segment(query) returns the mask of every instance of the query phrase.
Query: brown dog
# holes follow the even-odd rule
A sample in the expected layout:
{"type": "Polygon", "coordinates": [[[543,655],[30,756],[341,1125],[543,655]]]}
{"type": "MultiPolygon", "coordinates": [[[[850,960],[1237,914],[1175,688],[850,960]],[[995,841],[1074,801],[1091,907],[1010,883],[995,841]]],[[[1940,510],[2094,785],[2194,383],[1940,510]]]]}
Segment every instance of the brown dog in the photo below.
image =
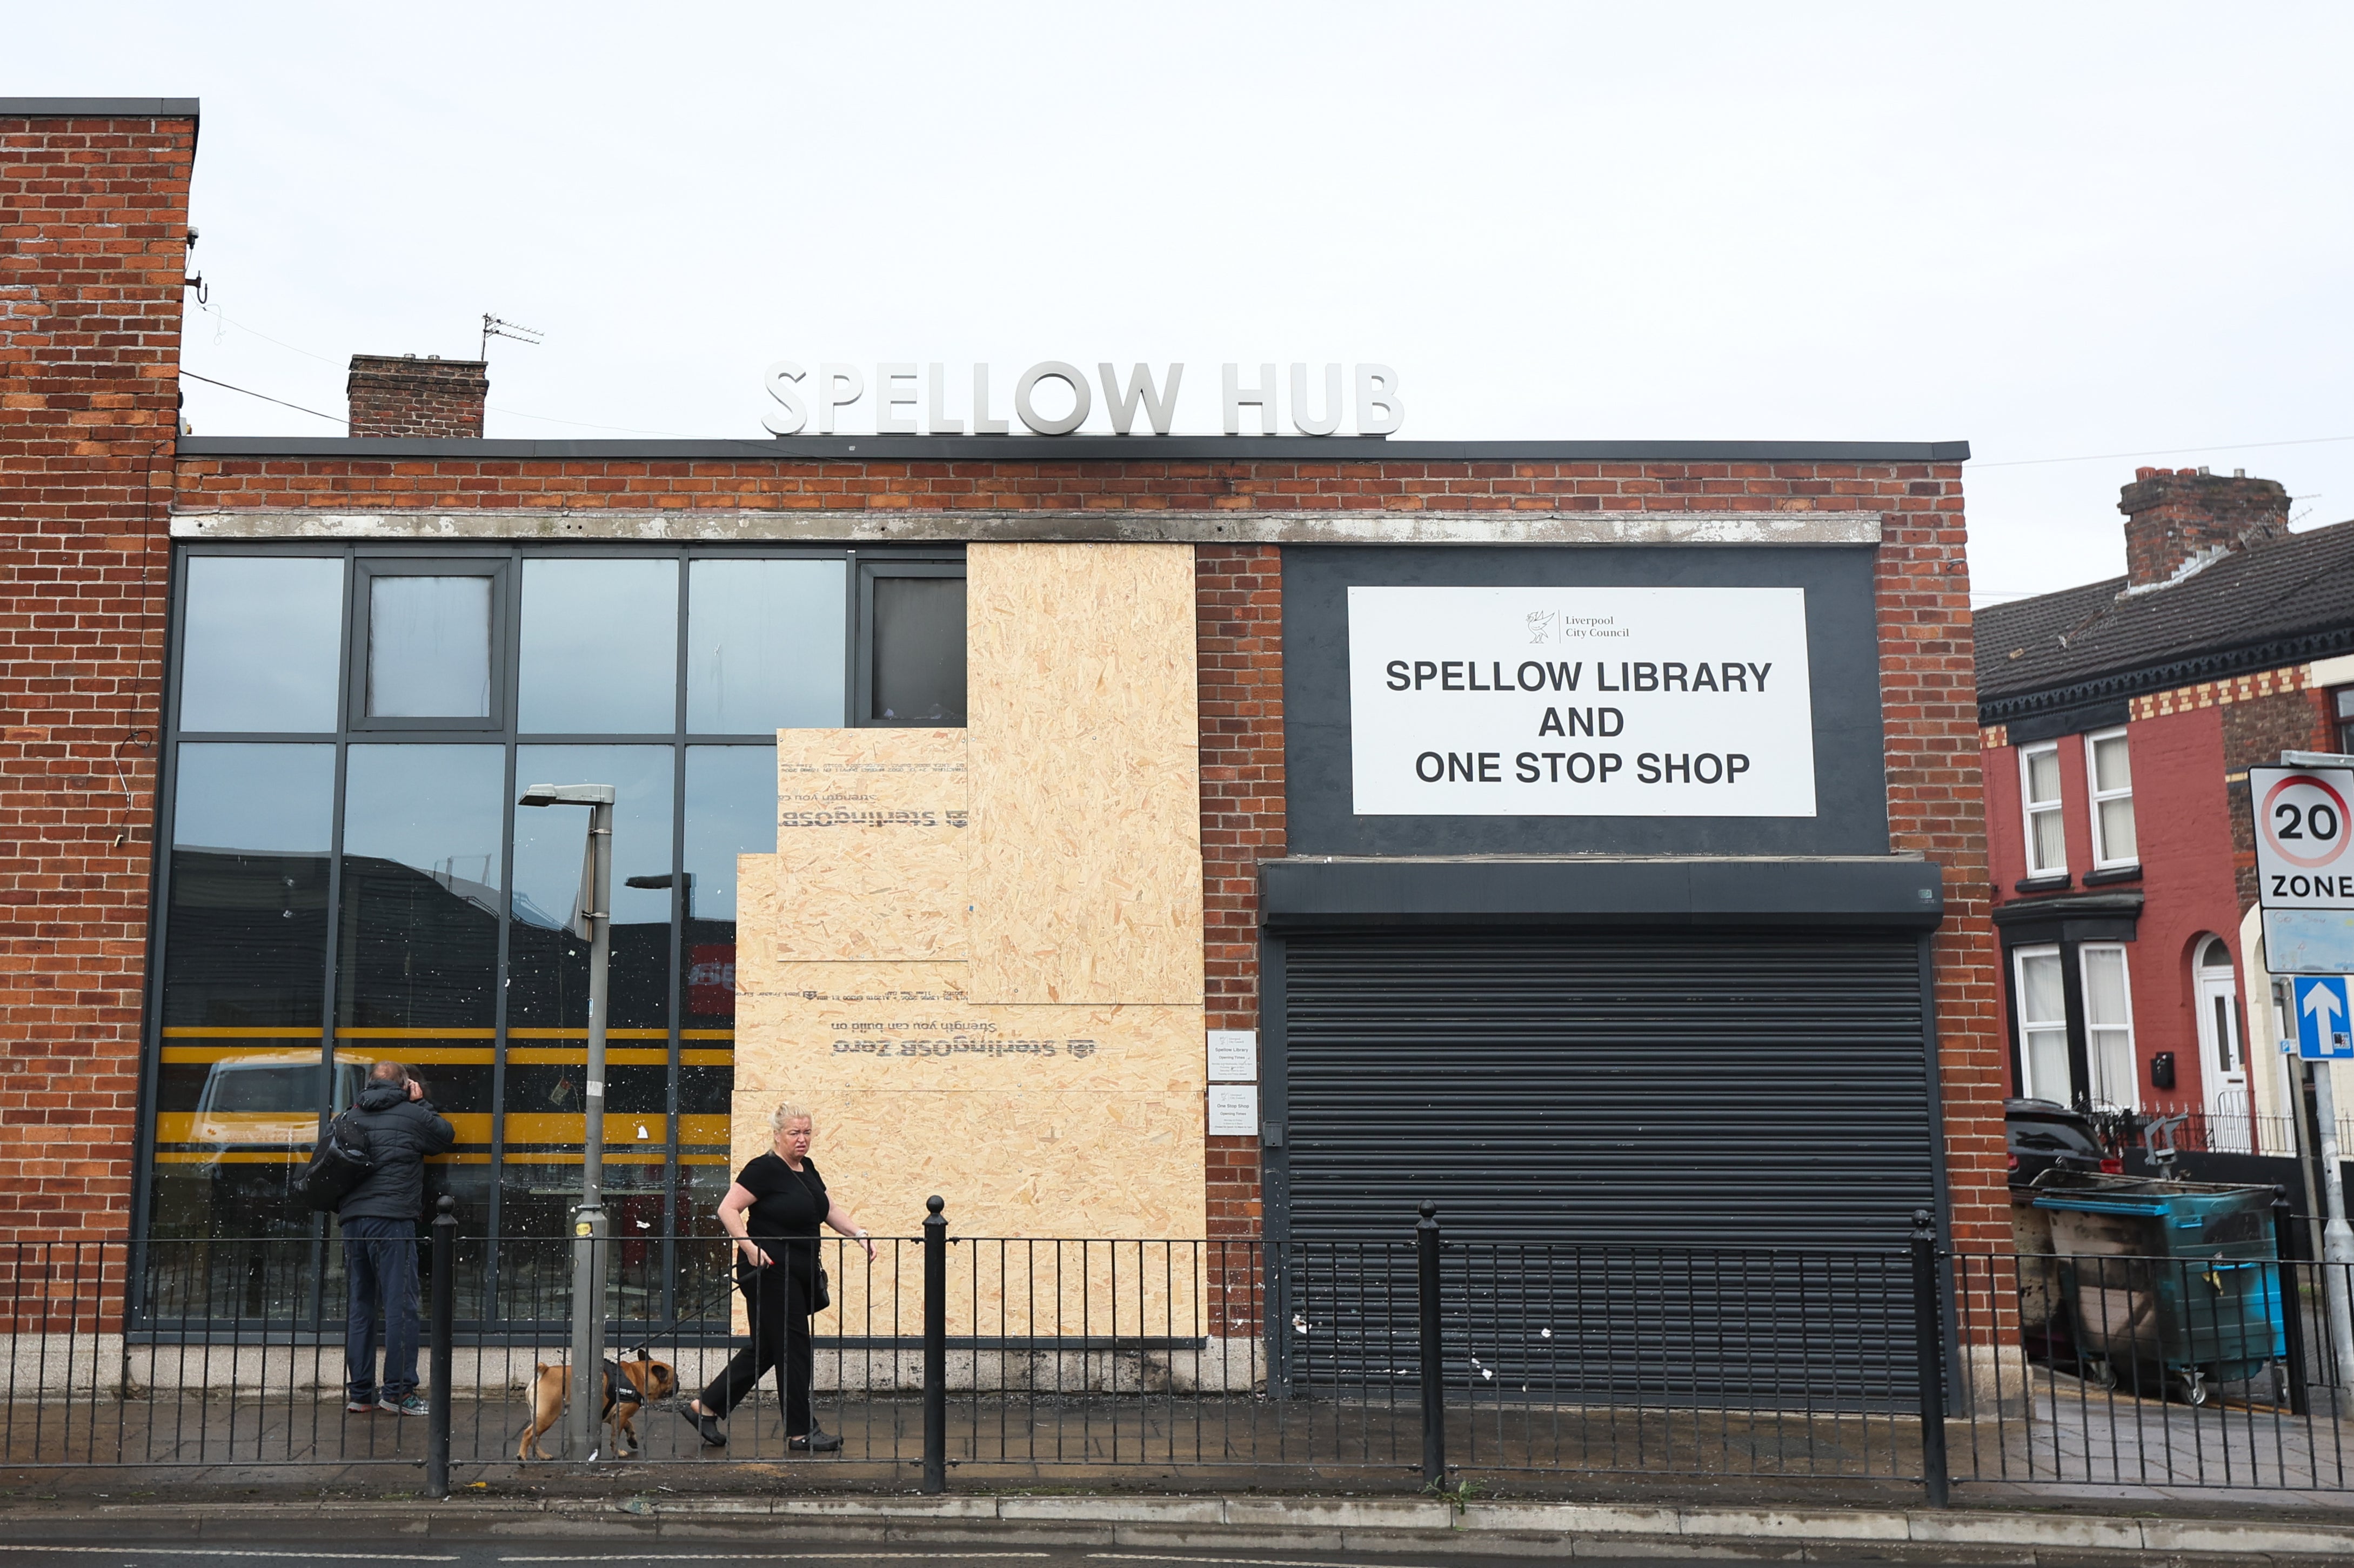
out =
{"type": "MultiPolygon", "coordinates": [[[[633,1453],[641,1446],[632,1423],[643,1404],[670,1396],[676,1389],[675,1372],[668,1363],[642,1357],[637,1361],[605,1362],[602,1421],[612,1427],[617,1453],[633,1453]]],[[[571,1380],[567,1365],[535,1363],[532,1417],[518,1443],[518,1460],[549,1457],[539,1447],[539,1438],[555,1426],[567,1404],[571,1380]]]]}

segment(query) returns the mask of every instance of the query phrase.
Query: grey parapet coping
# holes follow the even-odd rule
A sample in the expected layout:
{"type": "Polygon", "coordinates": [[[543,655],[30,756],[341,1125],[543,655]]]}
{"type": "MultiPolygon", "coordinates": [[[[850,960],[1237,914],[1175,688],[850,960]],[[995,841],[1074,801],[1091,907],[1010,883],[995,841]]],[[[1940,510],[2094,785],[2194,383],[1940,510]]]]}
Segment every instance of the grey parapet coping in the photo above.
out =
{"type": "Polygon", "coordinates": [[[1968,441],[1585,440],[1401,440],[1382,437],[1188,436],[1005,436],[958,437],[838,435],[733,439],[536,440],[461,438],[181,437],[176,449],[181,458],[291,458],[322,460],[428,460],[636,461],[997,461],[1048,464],[1229,461],[1548,463],[1578,462],[1919,464],[1967,462],[1971,456],[1968,441]]]}
{"type": "Polygon", "coordinates": [[[169,526],[175,540],[293,540],[660,542],[695,544],[942,544],[1023,542],[1312,545],[1798,546],[1871,546],[1882,542],[1884,515],[1880,511],[1447,511],[951,510],[869,509],[472,510],[317,508],[176,510],[169,526]]]}
{"type": "Polygon", "coordinates": [[[0,118],[121,119],[125,118],[199,119],[199,99],[193,98],[129,97],[42,97],[0,96],[0,118]]]}

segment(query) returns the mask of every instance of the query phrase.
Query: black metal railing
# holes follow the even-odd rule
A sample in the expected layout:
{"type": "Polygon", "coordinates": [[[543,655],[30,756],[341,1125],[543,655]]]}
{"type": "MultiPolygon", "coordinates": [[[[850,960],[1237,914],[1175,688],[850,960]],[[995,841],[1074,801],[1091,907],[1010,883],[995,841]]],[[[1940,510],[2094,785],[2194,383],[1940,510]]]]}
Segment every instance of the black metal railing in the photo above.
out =
{"type": "Polygon", "coordinates": [[[344,1326],[314,1282],[330,1275],[315,1240],[23,1244],[0,1254],[9,1363],[0,1458],[12,1466],[414,1465],[437,1495],[452,1478],[580,1462],[838,1464],[942,1490],[952,1478],[1147,1466],[1195,1472],[1339,1471],[1441,1485],[1474,1475],[1593,1473],[1918,1484],[1941,1501],[1951,1481],[2350,1490],[2349,1370],[2338,1361],[2347,1267],[2292,1259],[2039,1258],[1940,1248],[1925,1217],[1884,1250],[1678,1248],[1450,1239],[1435,1210],[1366,1240],[958,1238],[938,1202],[913,1235],[822,1245],[832,1299],[807,1341],[810,1424],[841,1446],[795,1446],[803,1422],[770,1365],[726,1415],[722,1447],[680,1413],[751,1345],[792,1351],[797,1288],[781,1265],[663,1315],[643,1259],[726,1282],[726,1239],[677,1236],[617,1254],[606,1279],[606,1347],[630,1393],[584,1452],[565,1415],[571,1261],[564,1241],[469,1239],[445,1211],[421,1250],[424,1419],[345,1409],[344,1326]],[[241,1309],[196,1316],[174,1304],[228,1300],[241,1309]]]}

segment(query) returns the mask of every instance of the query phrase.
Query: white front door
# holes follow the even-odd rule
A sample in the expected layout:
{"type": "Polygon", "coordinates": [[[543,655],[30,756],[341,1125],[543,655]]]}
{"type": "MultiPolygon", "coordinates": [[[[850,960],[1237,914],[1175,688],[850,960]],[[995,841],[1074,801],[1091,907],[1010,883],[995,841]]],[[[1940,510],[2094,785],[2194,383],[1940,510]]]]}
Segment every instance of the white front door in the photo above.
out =
{"type": "Polygon", "coordinates": [[[2221,1151],[2253,1153],[2246,1049],[2232,969],[2201,968],[2198,972],[2197,997],[2209,1148],[2221,1151]]]}

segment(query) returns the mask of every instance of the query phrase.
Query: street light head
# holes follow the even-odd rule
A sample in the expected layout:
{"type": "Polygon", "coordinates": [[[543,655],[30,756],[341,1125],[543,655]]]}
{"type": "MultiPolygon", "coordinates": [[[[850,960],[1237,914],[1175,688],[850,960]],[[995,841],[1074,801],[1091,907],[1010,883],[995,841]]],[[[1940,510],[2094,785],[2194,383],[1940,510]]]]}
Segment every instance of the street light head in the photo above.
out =
{"type": "Polygon", "coordinates": [[[610,785],[588,784],[560,786],[553,784],[540,783],[529,786],[517,802],[522,806],[541,807],[563,804],[595,805],[611,805],[615,799],[614,788],[610,785]]]}

